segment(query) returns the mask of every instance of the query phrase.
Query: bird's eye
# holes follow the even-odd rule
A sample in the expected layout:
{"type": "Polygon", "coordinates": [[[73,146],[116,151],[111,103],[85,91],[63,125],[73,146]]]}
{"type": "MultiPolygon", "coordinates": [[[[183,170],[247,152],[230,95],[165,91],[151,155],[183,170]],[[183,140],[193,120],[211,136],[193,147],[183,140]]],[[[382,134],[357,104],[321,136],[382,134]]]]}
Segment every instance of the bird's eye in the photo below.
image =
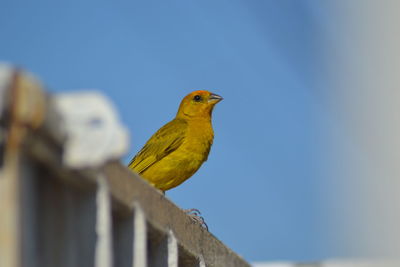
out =
{"type": "Polygon", "coordinates": [[[202,99],[200,95],[195,95],[193,99],[197,102],[201,101],[201,99],[202,99]]]}

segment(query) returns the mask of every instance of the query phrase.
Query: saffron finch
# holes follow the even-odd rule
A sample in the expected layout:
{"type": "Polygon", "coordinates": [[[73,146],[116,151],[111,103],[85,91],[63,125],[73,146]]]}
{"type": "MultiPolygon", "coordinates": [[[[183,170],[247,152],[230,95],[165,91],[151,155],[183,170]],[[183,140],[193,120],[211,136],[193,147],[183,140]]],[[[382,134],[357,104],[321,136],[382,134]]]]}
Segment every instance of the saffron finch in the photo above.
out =
{"type": "Polygon", "coordinates": [[[129,168],[136,172],[151,184],[164,192],[181,184],[193,175],[207,159],[213,141],[214,135],[211,121],[212,113],[214,106],[224,98],[220,96],[204,90],[198,90],[189,94],[182,100],[175,118],[157,131],[131,161],[129,164],[129,168]]]}

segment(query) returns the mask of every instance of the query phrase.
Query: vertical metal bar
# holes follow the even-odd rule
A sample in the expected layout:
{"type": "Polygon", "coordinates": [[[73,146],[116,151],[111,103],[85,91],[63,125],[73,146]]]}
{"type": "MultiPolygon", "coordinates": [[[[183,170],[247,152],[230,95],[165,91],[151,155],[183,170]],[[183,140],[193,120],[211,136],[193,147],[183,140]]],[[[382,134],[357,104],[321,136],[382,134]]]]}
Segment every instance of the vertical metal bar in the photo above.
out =
{"type": "Polygon", "coordinates": [[[111,267],[113,263],[112,256],[113,258],[112,241],[112,223],[111,214],[110,199],[108,187],[107,183],[106,178],[103,174],[98,174],[98,185],[96,198],[97,208],[96,229],[97,239],[96,243],[95,262],[95,267],[111,267]]]}
{"type": "Polygon", "coordinates": [[[21,265],[20,242],[20,199],[20,181],[18,177],[18,173],[14,166],[10,166],[6,164],[5,168],[0,172],[0,219],[0,267],[17,267],[21,265]]]}
{"type": "Polygon", "coordinates": [[[205,260],[204,262],[204,257],[201,255],[200,254],[199,261],[199,265],[198,263],[199,267],[206,267],[205,260]]]}
{"type": "Polygon", "coordinates": [[[168,267],[178,267],[178,245],[177,240],[172,231],[170,230],[168,234],[168,267]]]}
{"type": "Polygon", "coordinates": [[[147,267],[147,228],[145,215],[139,204],[140,203],[134,203],[134,218],[133,223],[134,228],[133,235],[133,267],[147,267]]]}

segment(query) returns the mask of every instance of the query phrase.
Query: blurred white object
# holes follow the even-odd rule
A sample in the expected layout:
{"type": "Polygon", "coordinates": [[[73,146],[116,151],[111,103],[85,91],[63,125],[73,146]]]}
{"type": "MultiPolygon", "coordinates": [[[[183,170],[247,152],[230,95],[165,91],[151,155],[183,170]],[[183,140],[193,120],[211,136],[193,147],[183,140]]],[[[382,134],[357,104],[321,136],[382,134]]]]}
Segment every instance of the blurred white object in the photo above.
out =
{"type": "Polygon", "coordinates": [[[349,259],[344,260],[331,260],[316,262],[309,262],[311,263],[304,262],[300,263],[292,262],[255,262],[251,265],[254,267],[398,267],[400,263],[399,261],[379,260],[367,260],[349,259]]]}
{"type": "Polygon", "coordinates": [[[56,95],[54,99],[55,105],[63,120],[62,126],[64,125],[67,136],[63,154],[63,160],[66,165],[72,168],[94,167],[99,166],[110,160],[119,158],[128,150],[128,131],[119,121],[118,117],[110,101],[104,96],[97,92],[91,91],[83,91],[85,92],[64,93],[56,95]]]}
{"type": "Polygon", "coordinates": [[[331,2],[329,10],[336,19],[326,25],[326,32],[330,34],[325,43],[325,54],[327,79],[321,84],[321,88],[329,88],[326,100],[330,107],[331,116],[330,121],[337,124],[327,131],[328,139],[324,142],[329,148],[331,157],[327,163],[325,186],[325,195],[330,197],[331,207],[327,211],[332,230],[327,231],[335,247],[340,247],[345,254],[365,258],[400,258],[400,252],[400,97],[400,20],[400,1],[386,1],[364,0],[352,1],[340,0],[331,2]]]}

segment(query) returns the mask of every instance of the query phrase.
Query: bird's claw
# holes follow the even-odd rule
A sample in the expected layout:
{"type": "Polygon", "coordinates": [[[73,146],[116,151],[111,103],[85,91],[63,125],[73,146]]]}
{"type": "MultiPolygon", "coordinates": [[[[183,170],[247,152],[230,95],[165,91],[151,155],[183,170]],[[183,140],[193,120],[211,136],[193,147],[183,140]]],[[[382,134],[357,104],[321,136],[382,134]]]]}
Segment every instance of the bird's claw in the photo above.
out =
{"type": "Polygon", "coordinates": [[[188,215],[192,214],[193,215],[200,216],[201,214],[201,212],[197,209],[194,208],[190,209],[184,210],[188,215]]]}
{"type": "Polygon", "coordinates": [[[208,226],[205,221],[203,217],[201,216],[201,212],[197,209],[192,208],[192,209],[183,210],[185,211],[185,212],[192,220],[193,221],[199,224],[203,227],[208,231],[208,226]]]}

